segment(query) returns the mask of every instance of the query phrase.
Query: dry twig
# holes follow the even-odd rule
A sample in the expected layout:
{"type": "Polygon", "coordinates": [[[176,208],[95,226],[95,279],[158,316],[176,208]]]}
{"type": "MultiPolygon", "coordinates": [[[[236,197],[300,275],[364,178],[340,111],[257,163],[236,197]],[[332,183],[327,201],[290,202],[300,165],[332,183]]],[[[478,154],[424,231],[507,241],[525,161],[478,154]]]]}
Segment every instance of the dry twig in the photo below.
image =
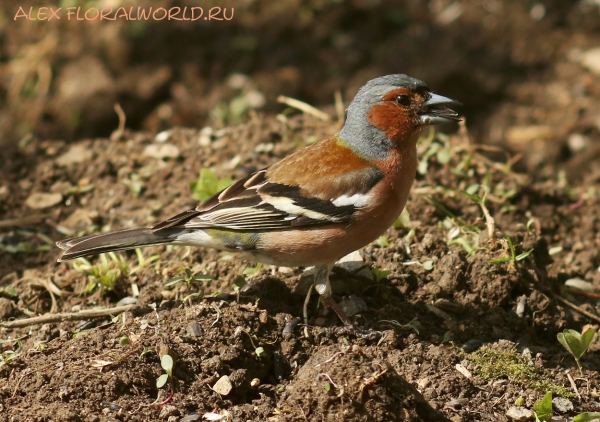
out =
{"type": "Polygon", "coordinates": [[[330,116],[313,106],[296,99],[281,95],[277,99],[278,102],[285,104],[289,106],[297,109],[305,113],[313,116],[322,121],[330,121],[330,116]]]}
{"type": "Polygon", "coordinates": [[[105,317],[108,316],[118,314],[130,310],[137,305],[125,305],[125,306],[103,309],[93,309],[74,312],[47,314],[41,316],[5,322],[0,322],[0,327],[9,328],[20,328],[35,325],[50,323],[69,321],[74,321],[105,317]]]}

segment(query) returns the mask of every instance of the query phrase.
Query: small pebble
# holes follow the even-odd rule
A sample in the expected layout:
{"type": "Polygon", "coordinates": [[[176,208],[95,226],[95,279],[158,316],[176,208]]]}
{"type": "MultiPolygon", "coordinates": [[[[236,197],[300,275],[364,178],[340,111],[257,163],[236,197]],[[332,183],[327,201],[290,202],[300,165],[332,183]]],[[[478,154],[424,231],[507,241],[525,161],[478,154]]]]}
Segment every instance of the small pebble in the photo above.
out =
{"type": "Polygon", "coordinates": [[[62,201],[63,197],[61,193],[48,193],[34,192],[26,199],[25,203],[29,208],[34,209],[42,209],[49,208],[58,204],[62,201]]]}
{"type": "Polygon", "coordinates": [[[444,404],[447,406],[456,409],[460,409],[469,402],[468,401],[467,399],[452,399],[448,402],[444,404]]]}
{"type": "Polygon", "coordinates": [[[573,403],[569,400],[565,398],[561,397],[556,397],[552,399],[553,409],[557,411],[559,413],[566,413],[574,410],[574,408],[573,403]]]}
{"type": "Polygon", "coordinates": [[[219,394],[223,395],[224,396],[228,395],[231,391],[233,387],[233,386],[229,377],[229,376],[225,375],[220,378],[215,384],[212,389],[219,394]]]}
{"type": "Polygon", "coordinates": [[[526,422],[534,419],[534,413],[532,410],[522,407],[511,406],[506,412],[506,416],[512,420],[518,422],[526,422]]]}
{"type": "Polygon", "coordinates": [[[181,422],[195,421],[200,420],[202,416],[201,415],[196,413],[192,413],[185,416],[181,419],[181,422]]]}
{"type": "Polygon", "coordinates": [[[186,329],[186,333],[191,337],[200,337],[204,335],[204,332],[201,325],[199,323],[195,322],[189,325],[188,325],[186,329]]]}
{"type": "Polygon", "coordinates": [[[144,155],[149,157],[158,159],[169,158],[177,158],[180,154],[180,150],[176,145],[168,144],[152,144],[147,146],[144,150],[144,155]]]}
{"type": "Polygon", "coordinates": [[[297,326],[301,320],[300,318],[296,317],[297,318],[292,318],[286,325],[283,330],[282,335],[285,340],[287,340],[292,337],[294,331],[297,326]]]}
{"type": "Polygon", "coordinates": [[[475,351],[479,349],[483,344],[482,340],[476,339],[470,339],[461,346],[461,347],[466,353],[470,353],[475,351]]]}
{"type": "Polygon", "coordinates": [[[260,386],[261,383],[260,380],[261,379],[255,378],[253,379],[252,380],[250,384],[251,386],[252,387],[254,388],[260,386]]]}
{"type": "Polygon", "coordinates": [[[161,419],[166,419],[172,416],[179,416],[180,414],[179,410],[174,406],[172,405],[164,405],[161,410],[159,417],[161,419]]]}

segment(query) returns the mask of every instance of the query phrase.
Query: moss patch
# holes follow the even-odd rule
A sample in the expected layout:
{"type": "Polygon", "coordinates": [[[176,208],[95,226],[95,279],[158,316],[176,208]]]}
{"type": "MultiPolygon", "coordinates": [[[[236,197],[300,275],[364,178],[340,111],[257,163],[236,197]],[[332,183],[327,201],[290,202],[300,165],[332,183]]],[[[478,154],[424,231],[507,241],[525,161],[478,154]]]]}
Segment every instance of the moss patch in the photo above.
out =
{"type": "Polygon", "coordinates": [[[525,388],[532,388],[544,392],[548,392],[565,397],[571,397],[575,396],[566,388],[548,381],[553,377],[547,371],[528,365],[528,358],[518,353],[515,349],[505,350],[485,346],[480,349],[466,356],[469,361],[475,365],[474,371],[485,380],[508,379],[510,382],[525,388]]]}

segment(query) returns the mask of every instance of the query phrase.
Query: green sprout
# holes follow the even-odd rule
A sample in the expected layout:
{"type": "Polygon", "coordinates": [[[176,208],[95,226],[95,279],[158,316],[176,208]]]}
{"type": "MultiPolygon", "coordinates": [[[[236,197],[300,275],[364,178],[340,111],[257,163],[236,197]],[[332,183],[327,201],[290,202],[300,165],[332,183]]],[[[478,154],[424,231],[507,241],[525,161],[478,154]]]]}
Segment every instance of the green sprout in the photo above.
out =
{"type": "Polygon", "coordinates": [[[377,238],[374,243],[378,246],[382,248],[386,248],[390,246],[389,240],[384,236],[382,235],[377,238]]]}
{"type": "Polygon", "coordinates": [[[190,186],[194,199],[202,202],[206,200],[227,187],[233,182],[231,178],[223,178],[219,179],[213,171],[209,169],[202,169],[200,172],[199,177],[197,181],[191,181],[190,186]]]}
{"type": "MultiPolygon", "coordinates": [[[[191,292],[194,284],[199,282],[200,283],[214,279],[212,275],[197,273],[192,273],[190,269],[186,268],[182,275],[169,280],[164,286],[171,286],[181,282],[186,282],[188,292],[191,292]]],[[[201,283],[200,292],[191,293],[181,300],[184,302],[189,302],[189,305],[192,306],[192,298],[204,296],[204,288],[201,283]]]]}
{"type": "Polygon", "coordinates": [[[405,208],[393,224],[394,229],[395,228],[407,228],[410,222],[410,215],[409,213],[405,208]]]}
{"type": "Polygon", "coordinates": [[[72,265],[74,270],[86,276],[88,280],[88,284],[84,290],[84,294],[89,294],[94,291],[97,287],[104,287],[105,291],[110,291],[114,290],[118,281],[122,275],[129,275],[129,270],[128,265],[122,256],[118,256],[112,251],[107,254],[100,254],[100,262],[94,265],[84,258],[78,258],[74,260],[72,265]],[[110,261],[107,257],[108,254],[110,261]]]}
{"type": "Polygon", "coordinates": [[[548,392],[542,399],[538,401],[534,404],[533,409],[535,416],[536,422],[545,421],[551,419],[553,414],[552,397],[552,393],[548,392]]]}
{"type": "Polygon", "coordinates": [[[506,237],[510,253],[510,256],[501,258],[493,259],[488,262],[493,263],[500,263],[509,262],[509,268],[513,267],[518,262],[524,259],[532,253],[534,249],[531,249],[518,255],[517,255],[511,238],[507,234],[506,237]]]}
{"type": "Polygon", "coordinates": [[[567,329],[557,335],[558,340],[574,357],[578,366],[580,373],[583,374],[580,362],[581,357],[584,355],[592,341],[596,333],[596,329],[590,328],[581,334],[575,330],[567,329]]]}
{"type": "Polygon", "coordinates": [[[263,264],[259,262],[253,267],[248,267],[243,270],[242,274],[245,275],[253,275],[262,268],[263,264]]]}
{"type": "Polygon", "coordinates": [[[600,418],[600,412],[584,412],[574,417],[571,422],[586,422],[594,420],[600,418]]]}
{"type": "Polygon", "coordinates": [[[392,273],[391,272],[390,270],[381,270],[377,268],[373,267],[372,269],[371,267],[371,272],[376,282],[377,281],[378,282],[392,273]]]}
{"type": "Polygon", "coordinates": [[[165,371],[166,373],[161,375],[157,380],[156,384],[157,388],[162,388],[169,380],[172,384],[172,382],[173,359],[170,355],[166,354],[161,357],[161,366],[165,371]]]}
{"type": "Polygon", "coordinates": [[[242,275],[239,275],[234,279],[233,284],[233,289],[237,296],[237,301],[239,304],[239,298],[241,289],[247,284],[246,278],[242,275]]]}
{"type": "Polygon", "coordinates": [[[139,174],[135,173],[131,173],[128,178],[123,178],[121,181],[123,184],[129,187],[134,197],[140,196],[143,191],[145,187],[142,179],[139,174]]]}

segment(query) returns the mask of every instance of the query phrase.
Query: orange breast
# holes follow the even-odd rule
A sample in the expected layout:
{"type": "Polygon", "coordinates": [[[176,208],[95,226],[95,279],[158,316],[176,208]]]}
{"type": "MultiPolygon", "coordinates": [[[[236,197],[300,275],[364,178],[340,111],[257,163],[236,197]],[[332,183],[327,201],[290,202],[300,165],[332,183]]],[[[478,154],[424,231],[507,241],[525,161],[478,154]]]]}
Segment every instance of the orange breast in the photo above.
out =
{"type": "Polygon", "coordinates": [[[372,205],[359,211],[353,221],[344,225],[335,225],[311,227],[266,233],[261,234],[255,254],[257,259],[263,262],[277,265],[296,266],[324,265],[335,261],[349,253],[362,247],[373,241],[391,226],[405,206],[416,171],[416,151],[414,146],[394,149],[387,160],[375,163],[385,174],[384,179],[374,188],[372,205]]]}

